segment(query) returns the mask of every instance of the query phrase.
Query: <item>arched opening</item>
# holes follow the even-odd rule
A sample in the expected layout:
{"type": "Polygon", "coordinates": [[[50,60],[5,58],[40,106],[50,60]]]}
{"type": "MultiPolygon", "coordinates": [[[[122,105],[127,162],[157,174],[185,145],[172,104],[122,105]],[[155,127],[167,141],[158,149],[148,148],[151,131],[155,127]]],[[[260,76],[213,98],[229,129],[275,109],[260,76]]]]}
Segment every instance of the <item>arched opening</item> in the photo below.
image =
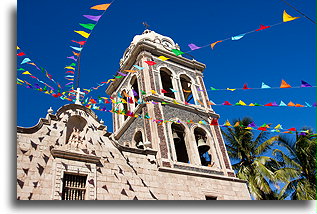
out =
{"type": "Polygon", "coordinates": [[[163,95],[175,99],[175,95],[173,91],[172,93],[171,89],[175,89],[173,88],[172,79],[171,72],[170,72],[166,69],[161,69],[160,72],[161,81],[162,85],[162,92],[164,91],[163,95]]]}
{"type": "Polygon", "coordinates": [[[141,131],[137,131],[135,134],[133,139],[134,143],[135,146],[140,149],[144,149],[144,142],[143,138],[142,133],[141,131]]]}
{"type": "Polygon", "coordinates": [[[186,102],[191,104],[195,104],[195,102],[192,91],[192,84],[191,80],[187,75],[183,74],[181,76],[180,74],[180,79],[182,90],[183,95],[184,97],[184,101],[186,101],[186,102]]]}
{"type": "Polygon", "coordinates": [[[76,115],[69,117],[66,127],[67,127],[66,136],[66,142],[68,143],[70,139],[74,138],[78,138],[72,140],[79,140],[79,135],[83,130],[87,123],[87,122],[83,117],[76,115]]]}
{"type": "Polygon", "coordinates": [[[126,92],[124,89],[121,93],[121,96],[123,100],[126,100],[123,102],[123,105],[122,114],[124,114],[124,120],[126,120],[128,116],[127,117],[128,110],[127,97],[125,95],[126,93],[126,92]],[[125,99],[124,98],[125,96],[125,99]]]}
{"type": "Polygon", "coordinates": [[[135,106],[135,108],[138,104],[137,102],[140,97],[139,96],[139,87],[138,83],[137,78],[136,76],[133,76],[130,83],[131,85],[131,87],[133,95],[135,106]]]}
{"type": "Polygon", "coordinates": [[[178,162],[189,163],[188,153],[187,152],[185,140],[185,130],[183,126],[179,124],[173,123],[171,127],[172,129],[173,138],[176,155],[177,160],[178,162]]]}
{"type": "Polygon", "coordinates": [[[197,128],[195,128],[194,132],[196,143],[198,149],[199,155],[201,161],[201,165],[204,166],[211,166],[211,160],[210,147],[207,143],[207,136],[206,131],[199,127],[197,128]]]}

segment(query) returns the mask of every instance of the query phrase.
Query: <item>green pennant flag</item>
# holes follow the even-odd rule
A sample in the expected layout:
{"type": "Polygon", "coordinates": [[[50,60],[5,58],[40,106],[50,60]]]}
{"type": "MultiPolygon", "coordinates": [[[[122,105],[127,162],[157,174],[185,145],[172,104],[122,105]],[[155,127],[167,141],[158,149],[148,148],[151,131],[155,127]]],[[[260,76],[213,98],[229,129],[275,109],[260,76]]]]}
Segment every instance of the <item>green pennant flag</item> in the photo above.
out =
{"type": "Polygon", "coordinates": [[[146,92],[141,90],[140,90],[142,95],[146,95],[146,92]]]}
{"type": "Polygon", "coordinates": [[[94,30],[93,29],[95,26],[95,24],[89,24],[91,23],[87,24],[82,24],[80,23],[78,24],[85,28],[90,30],[94,30]]]}
{"type": "Polygon", "coordinates": [[[263,106],[257,103],[255,103],[254,106],[263,106]]]}
{"type": "Polygon", "coordinates": [[[76,66],[76,63],[72,63],[68,66],[76,66]]]}
{"type": "Polygon", "coordinates": [[[22,68],[18,68],[20,69],[17,69],[17,71],[24,71],[26,70],[22,68]]]}
{"type": "Polygon", "coordinates": [[[210,87],[212,91],[213,90],[219,90],[212,87],[210,87]]]}
{"type": "Polygon", "coordinates": [[[118,78],[122,78],[122,76],[114,76],[113,74],[114,77],[120,79],[118,78]]]}
{"type": "Polygon", "coordinates": [[[40,68],[42,73],[45,73],[45,69],[41,67],[40,68]]]}
{"type": "Polygon", "coordinates": [[[171,51],[177,56],[184,54],[185,53],[177,49],[172,49],[171,51]]]}
{"type": "Polygon", "coordinates": [[[47,91],[47,86],[44,86],[43,91],[47,91]]]}

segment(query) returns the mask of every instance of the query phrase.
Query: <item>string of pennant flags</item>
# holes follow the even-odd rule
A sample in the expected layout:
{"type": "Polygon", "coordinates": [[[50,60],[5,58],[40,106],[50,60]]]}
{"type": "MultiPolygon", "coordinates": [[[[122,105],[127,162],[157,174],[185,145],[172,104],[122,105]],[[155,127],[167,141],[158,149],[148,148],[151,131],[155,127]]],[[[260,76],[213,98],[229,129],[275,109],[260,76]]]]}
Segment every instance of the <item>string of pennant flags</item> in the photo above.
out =
{"type": "MultiPolygon", "coordinates": [[[[141,114],[133,114],[135,113],[129,111],[127,112],[123,110],[117,109],[107,110],[106,107],[102,107],[98,106],[95,104],[88,104],[90,105],[85,105],[87,108],[96,110],[106,112],[114,113],[123,115],[142,119],[146,119],[150,121],[155,122],[159,125],[161,125],[164,123],[188,124],[191,124],[198,123],[202,125],[207,125],[223,127],[240,127],[249,130],[260,130],[258,131],[285,133],[293,134],[297,132],[301,135],[308,135],[310,131],[306,130],[302,130],[298,131],[296,128],[292,127],[293,128],[284,129],[281,124],[275,125],[277,126],[272,127],[272,123],[265,123],[261,126],[257,126],[254,121],[249,124],[245,126],[237,122],[233,125],[232,126],[228,120],[227,119],[223,125],[218,123],[218,119],[216,118],[212,118],[210,122],[204,121],[206,120],[201,120],[197,122],[195,122],[192,120],[180,121],[182,120],[171,120],[155,119],[150,117],[147,112],[143,117],[141,114]]],[[[316,136],[316,133],[311,135],[316,136]]]]}
{"type": "Polygon", "coordinates": [[[31,65],[35,67],[36,69],[42,73],[60,89],[62,88],[60,84],[56,81],[54,80],[52,75],[44,68],[39,66],[32,60],[28,57],[25,56],[27,56],[24,50],[23,52],[22,50],[18,45],[17,48],[17,53],[18,59],[22,57],[23,57],[22,61],[20,63],[21,68],[17,68],[17,71],[21,72],[22,75],[30,75],[31,78],[35,79],[39,82],[49,87],[53,90],[55,90],[54,88],[38,78],[27,70],[30,70],[25,67],[23,69],[23,66],[27,65],[31,65]]]}
{"type": "MultiPolygon", "coordinates": [[[[101,4],[90,7],[93,11],[102,11],[101,14],[95,15],[83,15],[85,18],[89,20],[89,23],[79,23],[79,24],[82,28],[86,28],[83,30],[75,30],[74,32],[78,34],[84,38],[84,40],[83,41],[79,41],[71,40],[71,42],[75,43],[80,46],[69,46],[72,50],[72,55],[67,57],[67,58],[72,60],[71,64],[65,67],[65,69],[67,69],[65,73],[65,79],[69,81],[69,82],[65,84],[65,87],[70,87],[68,88],[74,89],[75,73],[77,67],[78,74],[77,72],[78,76],[80,75],[79,71],[80,59],[81,53],[89,37],[98,23],[101,18],[102,17],[113,2],[105,4],[101,4]]],[[[77,81],[79,81],[79,76],[78,78],[77,76],[77,81]]]]}
{"type": "Polygon", "coordinates": [[[294,17],[290,15],[284,10],[283,13],[283,21],[269,26],[267,26],[260,24],[259,28],[251,31],[240,34],[235,36],[229,37],[225,39],[219,40],[209,44],[201,46],[198,46],[192,43],[188,44],[190,51],[184,52],[180,50],[176,49],[172,49],[171,51],[177,56],[180,55],[187,54],[194,51],[202,48],[211,47],[212,50],[214,50],[216,44],[224,42],[229,40],[236,41],[241,39],[248,34],[249,34],[261,31],[287,22],[292,21],[301,17],[294,17]]]}

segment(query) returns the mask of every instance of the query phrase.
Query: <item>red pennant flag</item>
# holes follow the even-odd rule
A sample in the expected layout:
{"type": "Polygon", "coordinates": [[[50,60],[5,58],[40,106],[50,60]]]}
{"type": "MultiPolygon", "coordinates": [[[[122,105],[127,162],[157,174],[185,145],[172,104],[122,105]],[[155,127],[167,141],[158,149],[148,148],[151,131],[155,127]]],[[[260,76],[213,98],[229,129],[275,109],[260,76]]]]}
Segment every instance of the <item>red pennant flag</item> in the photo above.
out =
{"type": "Polygon", "coordinates": [[[110,103],[106,98],[104,102],[104,103],[109,104],[110,103]]]}
{"type": "Polygon", "coordinates": [[[270,103],[263,105],[266,106],[273,106],[273,105],[270,101],[270,103]]]}
{"type": "Polygon", "coordinates": [[[224,101],[223,105],[233,105],[227,101],[224,101]]]}
{"type": "Polygon", "coordinates": [[[89,101],[94,104],[98,103],[93,99],[90,99],[89,101]]]}
{"type": "Polygon", "coordinates": [[[267,127],[260,127],[256,130],[267,131],[267,127]]]}
{"type": "Polygon", "coordinates": [[[183,104],[187,105],[191,105],[189,103],[185,101],[186,102],[183,104]]]}
{"type": "Polygon", "coordinates": [[[296,131],[296,128],[289,128],[291,129],[287,129],[290,131],[296,131]]]}
{"type": "Polygon", "coordinates": [[[87,41],[77,41],[71,40],[71,41],[81,45],[83,46],[86,42],[87,41]]]}
{"type": "Polygon", "coordinates": [[[269,26],[265,26],[261,24],[260,23],[260,28],[254,31],[258,31],[263,30],[271,27],[269,26]]]}
{"type": "Polygon", "coordinates": [[[22,56],[27,55],[23,52],[21,52],[16,55],[18,56],[22,56]]]}
{"type": "Polygon", "coordinates": [[[151,66],[157,64],[155,62],[151,61],[143,61],[146,63],[151,66]]]}
{"type": "Polygon", "coordinates": [[[213,118],[210,124],[210,125],[214,125],[218,126],[219,124],[218,123],[218,119],[217,118],[213,118]]]}
{"type": "Polygon", "coordinates": [[[247,83],[246,85],[246,82],[243,86],[243,89],[249,89],[251,88],[248,88],[247,83]]]}
{"type": "Polygon", "coordinates": [[[162,89],[161,88],[161,92],[164,93],[168,93],[166,90],[162,89]]]}

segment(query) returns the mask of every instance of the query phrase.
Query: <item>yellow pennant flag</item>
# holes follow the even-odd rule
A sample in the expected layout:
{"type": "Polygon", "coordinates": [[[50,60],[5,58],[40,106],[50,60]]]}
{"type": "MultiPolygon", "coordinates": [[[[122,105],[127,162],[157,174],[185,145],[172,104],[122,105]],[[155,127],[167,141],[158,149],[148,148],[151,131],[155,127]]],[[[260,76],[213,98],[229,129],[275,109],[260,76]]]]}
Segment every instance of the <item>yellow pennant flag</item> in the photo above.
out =
{"type": "Polygon", "coordinates": [[[158,93],[154,90],[150,90],[152,94],[156,94],[158,93]]]}
{"type": "Polygon", "coordinates": [[[122,103],[127,103],[126,100],[121,98],[122,103]]]}
{"type": "Polygon", "coordinates": [[[237,89],[233,89],[227,88],[227,90],[234,91],[237,89]]]}
{"type": "Polygon", "coordinates": [[[238,103],[243,106],[246,106],[246,104],[241,100],[240,99],[238,103]]]}
{"type": "Polygon", "coordinates": [[[86,31],[73,31],[79,34],[85,38],[87,38],[91,35],[90,34],[85,32],[86,31]]]}
{"type": "Polygon", "coordinates": [[[17,50],[20,49],[17,45],[17,50]]]}
{"type": "Polygon", "coordinates": [[[175,104],[180,104],[175,100],[173,100],[174,105],[175,104]]]}
{"type": "Polygon", "coordinates": [[[159,56],[158,59],[162,60],[160,61],[165,61],[169,59],[171,59],[164,56],[159,56]]]}
{"type": "Polygon", "coordinates": [[[240,126],[240,125],[239,121],[235,123],[234,127],[240,126]]]}
{"type": "Polygon", "coordinates": [[[23,83],[25,82],[17,78],[18,81],[23,83]]]}
{"type": "Polygon", "coordinates": [[[225,126],[232,126],[228,120],[227,119],[224,125],[225,126]]]}
{"type": "Polygon", "coordinates": [[[252,103],[250,103],[249,106],[256,106],[252,103]]]}
{"type": "Polygon", "coordinates": [[[68,66],[64,68],[69,69],[75,70],[75,68],[70,66],[68,66]]]}
{"type": "Polygon", "coordinates": [[[286,12],[284,9],[283,16],[283,22],[293,21],[294,20],[299,18],[301,17],[293,17],[286,13],[286,12]]]}
{"type": "Polygon", "coordinates": [[[253,130],[253,128],[251,127],[246,127],[245,129],[249,130],[253,130]]]}
{"type": "Polygon", "coordinates": [[[33,75],[28,71],[26,71],[21,74],[24,74],[33,75]]]}
{"type": "Polygon", "coordinates": [[[110,5],[111,4],[99,4],[101,5],[96,5],[90,8],[90,9],[101,10],[107,10],[110,5]]]}

